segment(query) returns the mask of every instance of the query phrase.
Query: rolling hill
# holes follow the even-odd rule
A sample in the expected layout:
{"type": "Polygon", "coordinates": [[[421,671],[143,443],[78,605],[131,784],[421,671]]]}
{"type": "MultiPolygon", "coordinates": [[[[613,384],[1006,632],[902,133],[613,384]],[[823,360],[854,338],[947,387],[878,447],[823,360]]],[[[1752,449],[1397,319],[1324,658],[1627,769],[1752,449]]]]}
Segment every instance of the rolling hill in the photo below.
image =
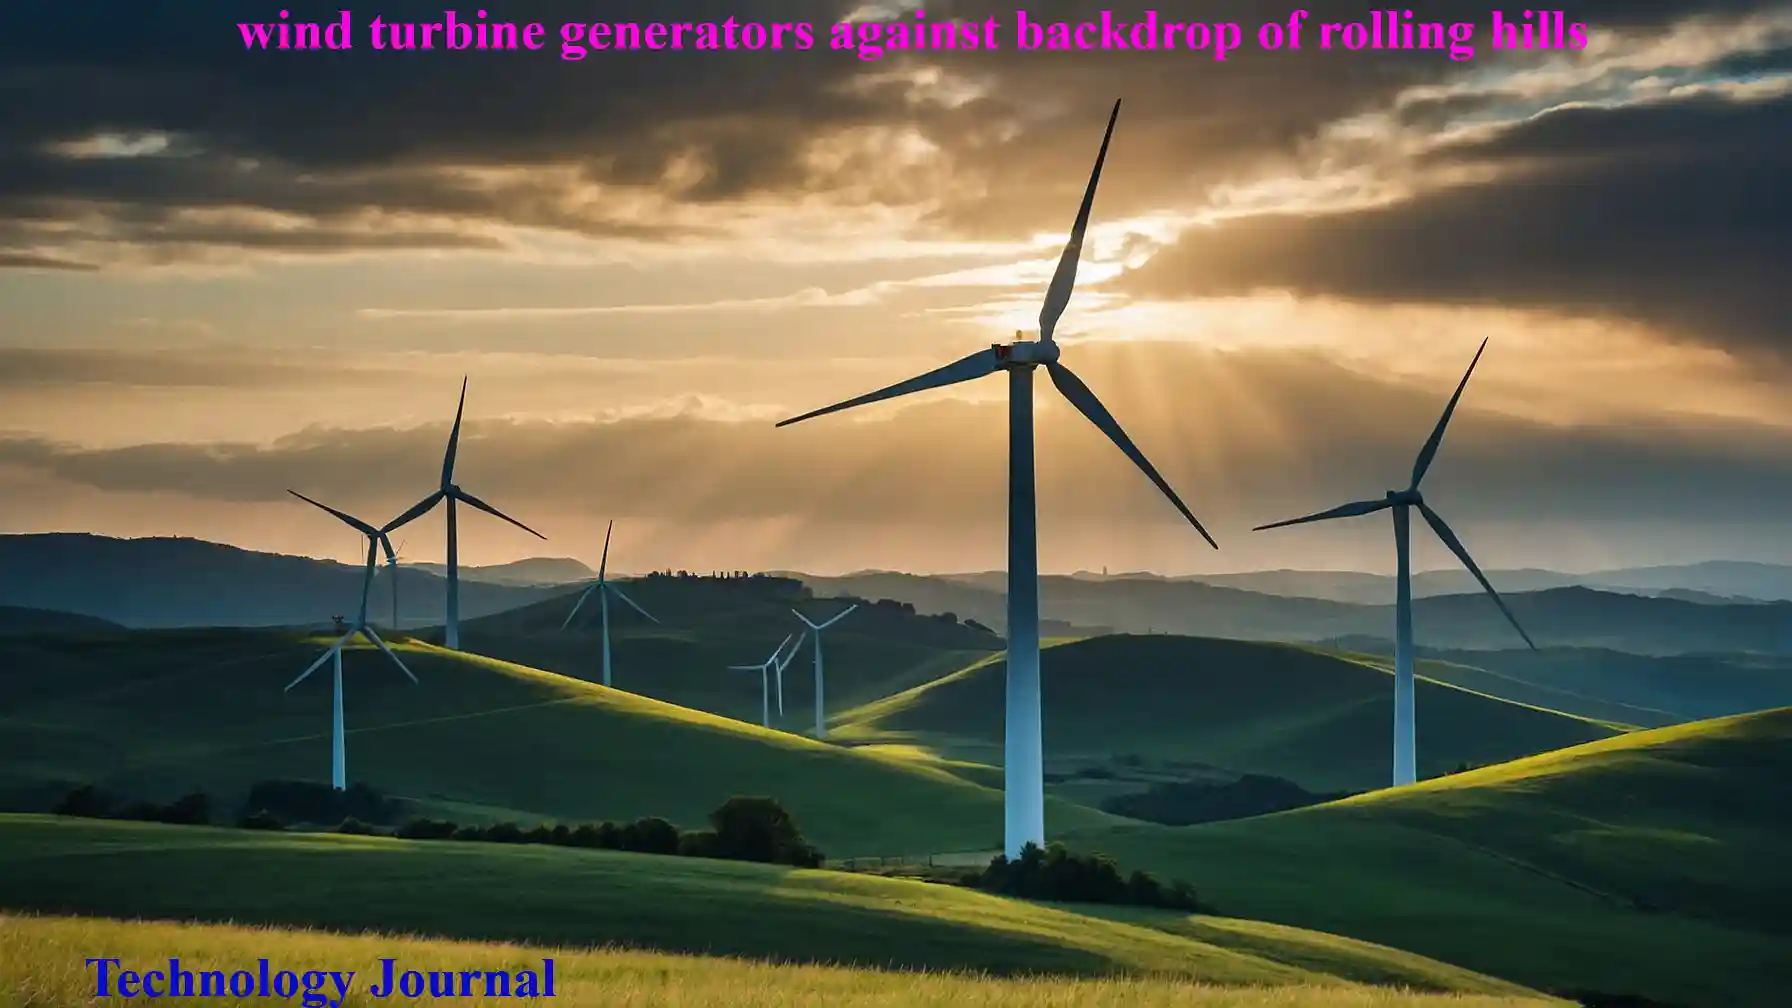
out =
{"type": "Polygon", "coordinates": [[[1208,938],[1178,933],[1187,917],[1154,910],[1123,921],[946,886],[829,871],[800,871],[765,865],[588,850],[224,830],[30,816],[0,816],[0,862],[29,869],[0,877],[0,906],[46,912],[284,925],[581,947],[604,946],[880,967],[1079,976],[1156,974],[1230,985],[1342,985],[1341,977],[1419,988],[1509,995],[1530,993],[1520,987],[1398,951],[1300,930],[1209,918],[1208,938]],[[379,899],[343,898],[356,893],[379,893],[379,899]]]}
{"type": "Polygon", "coordinates": [[[11,606],[0,606],[0,634],[77,634],[106,633],[124,630],[121,625],[99,618],[76,613],[11,606]]]}
{"type": "MultiPolygon", "coordinates": [[[[918,854],[999,846],[1001,795],[936,767],[840,748],[502,661],[401,642],[401,651],[421,682],[414,685],[371,648],[350,649],[344,661],[349,778],[422,803],[425,811],[462,821],[619,820],[655,815],[693,826],[731,794],[765,794],[785,802],[810,836],[831,856],[918,854]]],[[[49,799],[76,782],[92,782],[127,795],[163,801],[195,788],[234,801],[259,779],[328,779],[330,688],[327,670],[286,693],[281,689],[318,654],[321,641],[267,631],[139,631],[102,637],[0,638],[0,796],[11,794],[13,807],[49,807],[49,799]]],[[[1051,812],[1059,828],[1109,820],[1102,813],[1062,804],[1051,812]]]]}
{"type": "MultiPolygon", "coordinates": [[[[988,631],[941,616],[922,616],[898,602],[816,598],[798,581],[766,576],[726,577],[651,575],[618,584],[660,622],[650,622],[625,604],[611,601],[613,685],[636,693],[757,723],[762,712],[758,672],[730,671],[727,666],[762,662],[786,635],[804,632],[793,608],[819,621],[858,602],[859,609],[825,632],[824,699],[829,710],[842,710],[943,676],[1003,647],[1002,640],[988,631]]],[[[561,631],[578,595],[566,594],[514,610],[462,623],[463,649],[601,683],[601,624],[595,596],[579,609],[572,624],[561,631]]],[[[784,671],[784,714],[774,711],[773,726],[808,733],[814,724],[813,650],[809,639],[784,671]]],[[[439,640],[439,630],[419,633],[420,638],[439,640]]]]}
{"type": "MultiPolygon", "coordinates": [[[[1392,683],[1389,674],[1370,665],[1299,646],[1172,636],[1113,636],[1070,642],[1047,648],[1042,655],[1045,742],[1049,766],[1061,772],[1129,756],[1153,766],[1187,765],[1284,777],[1314,791],[1359,790],[1386,786],[1391,764],[1392,683]]],[[[987,763],[1000,763],[1005,666],[998,656],[947,677],[841,714],[834,735],[841,742],[917,744],[949,756],[987,763]]],[[[1494,762],[1610,736],[1615,731],[1603,725],[1422,680],[1417,691],[1420,773],[1441,774],[1461,765],[1494,762]]]]}
{"type": "Polygon", "coordinates": [[[1783,796],[1792,764],[1792,707],[1634,733],[1335,803],[1257,818],[1178,829],[1130,826],[1081,833],[1070,841],[1166,873],[1186,874],[1230,912],[1383,942],[1546,989],[1633,993],[1701,1008],[1780,1005],[1792,970],[1792,934],[1783,911],[1792,899],[1792,868],[1782,855],[1792,816],[1783,796]]]}

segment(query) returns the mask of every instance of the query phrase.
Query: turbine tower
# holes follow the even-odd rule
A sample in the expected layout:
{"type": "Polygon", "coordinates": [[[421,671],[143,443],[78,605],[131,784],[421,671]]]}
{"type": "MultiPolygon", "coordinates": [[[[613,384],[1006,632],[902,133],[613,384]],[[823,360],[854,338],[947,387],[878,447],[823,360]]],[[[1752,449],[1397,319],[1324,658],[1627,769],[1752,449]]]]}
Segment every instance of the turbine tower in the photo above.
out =
{"type": "Polygon", "coordinates": [[[391,629],[396,633],[400,628],[399,586],[398,582],[399,562],[404,556],[403,552],[407,539],[399,543],[396,549],[388,552],[387,561],[387,569],[390,581],[391,607],[391,629]]]}
{"type": "Polygon", "coordinates": [[[1396,614],[1395,679],[1392,786],[1415,783],[1416,771],[1414,648],[1413,644],[1409,522],[1411,509],[1416,508],[1437,536],[1473,575],[1530,648],[1537,647],[1442,517],[1426,503],[1418,487],[1440,447],[1447,425],[1488,342],[1484,339],[1430,436],[1418,453],[1407,489],[1388,491],[1382,499],[1348,503],[1320,513],[1258,527],[1262,530],[1392,510],[1396,556],[1396,614]]]}
{"type": "Polygon", "coordinates": [[[427,513],[439,502],[445,502],[446,508],[447,589],[444,643],[447,648],[457,650],[459,646],[458,624],[459,608],[458,549],[456,503],[461,502],[506,521],[545,541],[546,537],[459,487],[453,482],[454,469],[462,423],[467,385],[464,377],[456,415],[445,452],[439,488],[382,529],[388,533],[427,513]]]}
{"type": "Polygon", "coordinates": [[[814,623],[801,613],[793,609],[792,612],[808,627],[808,631],[813,633],[814,705],[815,712],[814,735],[817,739],[826,739],[824,705],[822,631],[838,622],[858,607],[856,603],[820,624],[814,623]]]}
{"type": "Polygon", "coordinates": [[[289,489],[294,496],[329,513],[363,534],[368,542],[364,567],[363,588],[356,622],[294,680],[284,688],[288,692],[307,678],[327,660],[333,660],[332,788],[340,792],[346,788],[345,739],[343,695],[342,650],[355,636],[363,636],[388,656],[414,684],[417,678],[377,634],[369,623],[369,600],[380,549],[391,559],[395,552],[384,530],[377,529],[359,519],[289,489]]]}
{"type": "Polygon", "coordinates": [[[613,594],[652,622],[660,622],[606,578],[607,558],[613,524],[612,520],[606,531],[606,537],[597,580],[586,587],[577,600],[560,629],[564,631],[590,595],[594,592],[598,593],[602,634],[602,683],[607,687],[612,686],[612,664],[610,640],[608,597],[613,594]]]}
{"type": "Polygon", "coordinates": [[[779,660],[786,644],[791,643],[792,635],[787,634],[767,660],[755,665],[741,665],[729,666],[729,670],[760,672],[762,681],[762,726],[770,728],[771,689],[770,672],[773,667],[783,668],[779,660]]]}
{"type": "Polygon", "coordinates": [[[1119,448],[1159,488],[1211,546],[1217,544],[1090,389],[1060,359],[1060,349],[1054,339],[1056,327],[1070,299],[1093,202],[1120,107],[1117,100],[1072,231],[1046,295],[1039,317],[1039,341],[997,344],[924,375],[777,424],[783,426],[822,415],[921,391],[965,382],[1005,370],[1009,379],[1008,602],[1005,755],[1005,847],[1008,857],[1018,857],[1025,843],[1044,844],[1044,794],[1040,699],[1039,624],[1032,381],[1035,368],[1044,366],[1057,390],[1119,448]]]}

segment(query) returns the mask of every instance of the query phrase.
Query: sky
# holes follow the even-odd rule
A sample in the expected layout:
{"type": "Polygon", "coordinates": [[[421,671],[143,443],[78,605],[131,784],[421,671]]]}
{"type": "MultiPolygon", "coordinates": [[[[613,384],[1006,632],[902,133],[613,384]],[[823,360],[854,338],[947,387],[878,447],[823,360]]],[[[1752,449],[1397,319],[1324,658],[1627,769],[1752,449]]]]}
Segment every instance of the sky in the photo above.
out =
{"type": "MultiPolygon", "coordinates": [[[[1391,530],[1381,516],[1258,533],[1251,527],[1396,489],[1477,347],[1489,343],[1423,489],[1484,567],[1575,570],[1720,558],[1792,561],[1784,514],[1792,492],[1792,188],[1792,4],[1685,0],[1581,3],[1565,12],[1591,29],[1584,52],[1491,50],[1485,5],[1431,3],[1424,18],[1479,23],[1474,59],[1432,51],[1317,51],[1311,25],[1364,19],[1373,5],[1314,4],[1301,52],[910,52],[867,61],[839,52],[512,52],[244,52],[239,19],[333,20],[337,4],[68,0],[0,9],[0,531],[196,536],[266,550],[358,560],[359,536],[287,495],[289,487],[378,523],[433,489],[462,377],[470,380],[457,481],[549,540],[474,513],[460,522],[463,563],[486,564],[543,554],[596,562],[611,519],[615,569],[983,570],[1005,565],[1006,389],[999,377],[778,429],[774,422],[911,376],[1036,327],[1039,308],[1115,99],[1124,99],[1073,299],[1058,331],[1064,354],[1220,543],[1212,550],[1122,455],[1041,380],[1036,383],[1041,568],[1190,573],[1280,568],[1391,570],[1391,530]]],[[[811,20],[911,18],[914,4],[530,1],[487,5],[491,20],[570,21],[811,20]]],[[[408,559],[443,558],[439,512],[398,535],[408,559]]],[[[1203,20],[1258,23],[1277,7],[1218,0],[1194,6],[1203,20]]],[[[928,5],[927,18],[1013,19],[1013,8],[972,1],[928,5]]],[[[1056,0],[1025,5],[1033,21],[1091,19],[1099,5],[1056,0]]],[[[356,17],[436,21],[442,7],[389,1],[356,17]]],[[[1417,566],[1446,566],[1443,549],[1415,532],[1417,566]]]]}

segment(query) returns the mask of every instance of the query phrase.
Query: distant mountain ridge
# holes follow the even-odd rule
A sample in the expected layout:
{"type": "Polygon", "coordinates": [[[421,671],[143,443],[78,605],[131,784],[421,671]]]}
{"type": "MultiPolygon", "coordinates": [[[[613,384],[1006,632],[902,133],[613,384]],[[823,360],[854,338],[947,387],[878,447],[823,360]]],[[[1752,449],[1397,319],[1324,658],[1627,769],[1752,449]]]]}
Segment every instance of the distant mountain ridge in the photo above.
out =
{"type": "MultiPolygon", "coordinates": [[[[502,564],[478,567],[465,566],[460,569],[461,580],[518,586],[542,586],[567,585],[595,578],[598,573],[577,559],[561,557],[534,557],[502,564]]],[[[405,566],[446,577],[446,564],[430,562],[416,562],[405,566]]]]}

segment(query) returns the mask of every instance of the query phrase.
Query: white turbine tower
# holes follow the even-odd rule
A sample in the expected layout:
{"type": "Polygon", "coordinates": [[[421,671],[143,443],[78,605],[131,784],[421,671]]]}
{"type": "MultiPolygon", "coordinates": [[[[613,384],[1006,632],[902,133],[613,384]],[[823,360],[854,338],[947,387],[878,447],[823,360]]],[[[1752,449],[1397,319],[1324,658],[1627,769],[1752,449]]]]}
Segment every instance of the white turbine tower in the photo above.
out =
{"type": "Polygon", "coordinates": [[[545,541],[546,537],[464,490],[454,483],[453,475],[464,411],[467,382],[464,378],[460,399],[444,457],[440,487],[382,529],[388,533],[427,513],[439,502],[445,502],[446,508],[447,589],[443,644],[450,649],[458,649],[459,592],[457,523],[456,502],[463,502],[472,507],[504,520],[545,541]]]}
{"type": "Polygon", "coordinates": [[[785,646],[791,642],[792,636],[787,634],[768,659],[761,663],[753,665],[741,665],[729,666],[729,670],[744,671],[760,671],[762,682],[762,726],[770,728],[771,688],[770,673],[773,667],[782,668],[779,660],[785,646]]]}
{"type": "Polygon", "coordinates": [[[801,646],[808,632],[806,630],[799,634],[789,653],[775,666],[776,680],[776,699],[778,712],[781,719],[784,715],[783,673],[800,651],[801,646]]]}
{"type": "Polygon", "coordinates": [[[339,792],[346,788],[345,741],[342,664],[342,649],[357,635],[363,636],[388,656],[414,684],[417,678],[377,634],[369,623],[369,600],[379,552],[383,547],[389,559],[395,554],[386,533],[352,516],[290,490],[295,496],[329,513],[363,534],[368,541],[359,611],[355,623],[301,674],[284,688],[289,691],[308,677],[328,660],[333,660],[332,781],[332,787],[339,792]]]}
{"type": "Polygon", "coordinates": [[[814,623],[801,613],[793,609],[793,613],[804,623],[813,634],[814,701],[814,736],[818,739],[826,739],[824,698],[822,631],[838,622],[858,607],[856,603],[820,624],[814,623]]]}
{"type": "Polygon", "coordinates": [[[590,595],[594,593],[598,594],[602,631],[602,683],[607,687],[612,685],[612,665],[609,623],[608,597],[613,594],[652,622],[660,622],[607,579],[607,556],[613,524],[612,520],[606,531],[606,537],[597,580],[589,585],[580,595],[560,629],[564,631],[590,595]]]}
{"type": "Polygon", "coordinates": [[[1039,341],[998,344],[931,372],[848,401],[780,422],[782,426],[841,410],[980,378],[1005,369],[1009,377],[1008,603],[1005,756],[1005,846],[1008,857],[1018,857],[1024,843],[1044,844],[1044,792],[1040,700],[1038,579],[1035,491],[1032,380],[1034,369],[1043,365],[1058,391],[1117,446],[1161,490],[1210,545],[1218,546],[1090,389],[1060,359],[1060,349],[1054,339],[1056,327],[1070,299],[1093,202],[1120,107],[1117,101],[1072,231],[1046,295],[1039,319],[1039,341]]]}
{"type": "Polygon", "coordinates": [[[1395,680],[1392,785],[1412,784],[1416,779],[1415,696],[1409,529],[1410,510],[1416,508],[1441,541],[1473,575],[1533,651],[1536,646],[1442,517],[1426,503],[1418,487],[1435,457],[1453,413],[1487,343],[1485,339],[1415,461],[1407,489],[1388,491],[1383,499],[1348,503],[1320,513],[1262,526],[1255,530],[1262,530],[1392,510],[1396,554],[1396,613],[1395,680]]]}
{"type": "Polygon", "coordinates": [[[391,605],[391,629],[396,633],[400,628],[399,586],[398,582],[399,562],[404,556],[403,551],[407,540],[402,540],[394,550],[389,550],[387,556],[387,567],[390,583],[391,605]]]}

